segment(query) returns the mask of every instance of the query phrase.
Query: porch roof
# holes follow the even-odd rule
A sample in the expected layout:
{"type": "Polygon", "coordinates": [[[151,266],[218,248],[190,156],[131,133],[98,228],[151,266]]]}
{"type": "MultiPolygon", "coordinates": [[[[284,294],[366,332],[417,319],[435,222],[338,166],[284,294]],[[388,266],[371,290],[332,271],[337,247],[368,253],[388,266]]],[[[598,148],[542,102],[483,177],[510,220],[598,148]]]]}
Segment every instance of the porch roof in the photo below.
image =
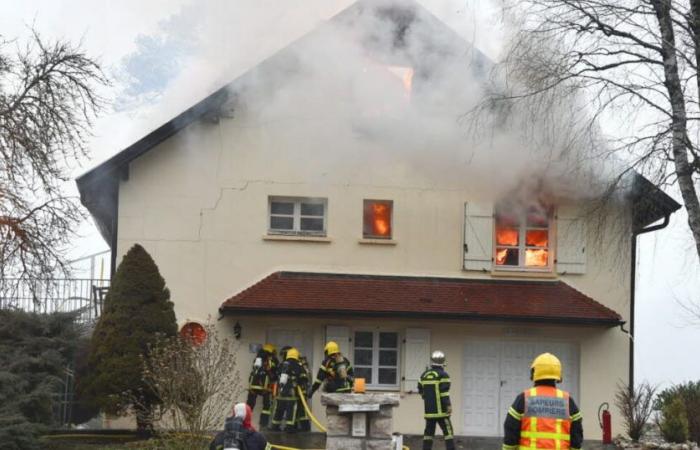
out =
{"type": "Polygon", "coordinates": [[[293,272],[282,271],[273,273],[225,301],[220,308],[221,314],[286,315],[322,316],[335,315],[365,317],[402,317],[505,321],[616,326],[624,323],[620,315],[561,281],[529,281],[368,275],[354,274],[293,272]]]}

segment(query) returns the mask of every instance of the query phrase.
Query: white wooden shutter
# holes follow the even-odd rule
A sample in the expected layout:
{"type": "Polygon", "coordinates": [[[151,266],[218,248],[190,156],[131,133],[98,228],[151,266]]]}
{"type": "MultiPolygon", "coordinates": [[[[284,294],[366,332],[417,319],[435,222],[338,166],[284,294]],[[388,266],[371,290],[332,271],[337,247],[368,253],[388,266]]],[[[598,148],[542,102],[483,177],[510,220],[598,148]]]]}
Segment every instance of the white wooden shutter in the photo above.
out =
{"type": "Polygon", "coordinates": [[[430,362],[430,330],[425,329],[407,328],[405,334],[404,361],[403,375],[404,383],[404,391],[409,392],[417,391],[417,384],[422,374],[430,362]]]}
{"type": "Polygon", "coordinates": [[[557,213],[556,234],[556,240],[557,244],[556,255],[556,268],[558,273],[578,274],[582,274],[586,272],[586,241],[587,239],[585,219],[576,215],[575,212],[568,209],[562,209],[557,213]]]}
{"type": "Polygon", "coordinates": [[[492,267],[493,243],[493,203],[476,203],[470,202],[465,204],[464,243],[464,269],[468,270],[491,271],[492,267]]]}
{"type": "Polygon", "coordinates": [[[341,326],[326,326],[326,342],[331,341],[335,341],[339,346],[341,353],[352,361],[352,358],[350,354],[350,332],[349,327],[341,326]]]}

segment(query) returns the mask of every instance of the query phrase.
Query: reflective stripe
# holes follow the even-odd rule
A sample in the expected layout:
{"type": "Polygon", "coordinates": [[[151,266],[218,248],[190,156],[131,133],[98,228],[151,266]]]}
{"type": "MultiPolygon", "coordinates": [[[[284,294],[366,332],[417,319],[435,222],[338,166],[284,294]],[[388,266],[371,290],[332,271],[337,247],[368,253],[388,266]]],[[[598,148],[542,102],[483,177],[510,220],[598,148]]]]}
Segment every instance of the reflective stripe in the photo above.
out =
{"type": "Polygon", "coordinates": [[[537,394],[537,388],[535,387],[529,389],[530,396],[536,396],[537,394]]]}
{"type": "Polygon", "coordinates": [[[512,417],[518,421],[521,421],[523,416],[523,414],[519,413],[511,406],[508,411],[508,414],[512,417]]]}
{"type": "Polygon", "coordinates": [[[431,414],[428,413],[424,414],[425,419],[426,418],[440,418],[449,417],[449,414],[445,413],[439,413],[431,414]]]}
{"type": "Polygon", "coordinates": [[[577,421],[582,419],[582,415],[581,412],[578,412],[570,417],[570,419],[572,422],[577,421]]]}
{"type": "MultiPolygon", "coordinates": [[[[562,435],[562,419],[556,419],[555,430],[556,434],[558,435],[562,435]]],[[[559,439],[555,439],[555,449],[557,450],[561,450],[561,442],[563,442],[559,439]]],[[[559,395],[559,390],[558,393],[559,395]]]]}
{"type": "Polygon", "coordinates": [[[529,438],[531,439],[531,447],[536,448],[532,443],[538,439],[548,439],[563,440],[568,441],[570,440],[570,436],[566,434],[546,432],[530,431],[522,431],[521,434],[522,437],[529,438]]]}
{"type": "MultiPolygon", "coordinates": [[[[537,427],[537,419],[538,418],[534,417],[529,420],[531,420],[530,425],[530,431],[521,431],[521,437],[523,437],[528,438],[527,433],[531,432],[536,433],[537,427]]],[[[536,442],[537,438],[536,436],[532,436],[531,438],[530,436],[530,447],[532,448],[536,448],[536,442]]]]}
{"type": "Polygon", "coordinates": [[[502,450],[516,450],[518,449],[518,445],[511,445],[503,444],[502,446],[502,450]]]}
{"type": "Polygon", "coordinates": [[[440,397],[449,397],[449,392],[441,392],[440,395],[440,397]]]}

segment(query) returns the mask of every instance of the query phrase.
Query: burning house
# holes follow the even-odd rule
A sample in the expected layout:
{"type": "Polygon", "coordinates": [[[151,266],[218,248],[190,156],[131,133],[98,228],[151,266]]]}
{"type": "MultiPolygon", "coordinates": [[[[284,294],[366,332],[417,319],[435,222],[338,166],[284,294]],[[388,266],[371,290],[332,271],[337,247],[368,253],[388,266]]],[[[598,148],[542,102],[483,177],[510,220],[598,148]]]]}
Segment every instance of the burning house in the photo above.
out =
{"type": "MultiPolygon", "coordinates": [[[[612,403],[617,384],[631,377],[633,317],[633,236],[672,214],[680,206],[639,176],[625,199],[607,206],[610,218],[602,224],[585,212],[592,198],[570,194],[591,190],[547,187],[528,195],[512,194],[539,163],[522,137],[499,135],[487,142],[471,140],[457,118],[477,95],[489,63],[481,54],[417,4],[360,1],[77,179],[82,199],[110,246],[115,264],[135,242],[144,246],[155,259],[169,287],[180,325],[191,332],[212,316],[221,332],[240,342],[240,374],[245,379],[253,352],[263,343],[297,346],[317,370],[326,340],[336,340],[370,390],[398,392],[402,398],[395,422],[402,433],[422,430],[421,401],[415,386],[433,348],[445,351],[452,380],[453,420],[457,435],[498,436],[511,399],[529,384],[529,363],[535,354],[549,350],[564,362],[564,385],[577,399],[589,424],[602,402],[612,403]]],[[[619,431],[619,414],[612,415],[619,431]]]]}

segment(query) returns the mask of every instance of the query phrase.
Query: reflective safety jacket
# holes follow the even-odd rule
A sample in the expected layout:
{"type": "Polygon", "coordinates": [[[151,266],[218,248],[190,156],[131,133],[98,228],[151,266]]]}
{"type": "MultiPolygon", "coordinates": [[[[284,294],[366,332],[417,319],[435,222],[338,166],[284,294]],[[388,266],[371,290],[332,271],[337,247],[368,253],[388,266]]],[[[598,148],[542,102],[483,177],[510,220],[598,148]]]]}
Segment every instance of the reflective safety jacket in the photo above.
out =
{"type": "Polygon", "coordinates": [[[297,390],[297,386],[305,386],[308,382],[308,378],[299,361],[295,359],[287,359],[280,365],[278,385],[279,384],[277,400],[292,400],[296,401],[299,398],[297,390]]]}
{"type": "Polygon", "coordinates": [[[448,373],[440,366],[432,366],[423,373],[418,383],[418,390],[424,402],[424,417],[427,419],[436,419],[450,416],[451,412],[451,404],[449,395],[450,383],[450,379],[448,373]]]}
{"type": "Polygon", "coordinates": [[[323,383],[325,392],[332,393],[351,393],[354,382],[354,371],[349,360],[339,353],[338,354],[327,356],[319,369],[315,380],[311,390],[312,395],[323,383]]]}
{"type": "Polygon", "coordinates": [[[523,392],[509,409],[504,427],[505,431],[503,450],[547,449],[566,450],[580,449],[583,439],[583,432],[581,422],[581,415],[575,403],[570,397],[568,392],[558,389],[552,385],[540,384],[523,392]]]}
{"type": "Polygon", "coordinates": [[[249,390],[254,391],[267,391],[271,389],[271,385],[276,381],[278,361],[276,357],[270,353],[260,350],[256,355],[249,378],[249,390]],[[260,365],[256,368],[256,360],[260,359],[260,365]]]}

